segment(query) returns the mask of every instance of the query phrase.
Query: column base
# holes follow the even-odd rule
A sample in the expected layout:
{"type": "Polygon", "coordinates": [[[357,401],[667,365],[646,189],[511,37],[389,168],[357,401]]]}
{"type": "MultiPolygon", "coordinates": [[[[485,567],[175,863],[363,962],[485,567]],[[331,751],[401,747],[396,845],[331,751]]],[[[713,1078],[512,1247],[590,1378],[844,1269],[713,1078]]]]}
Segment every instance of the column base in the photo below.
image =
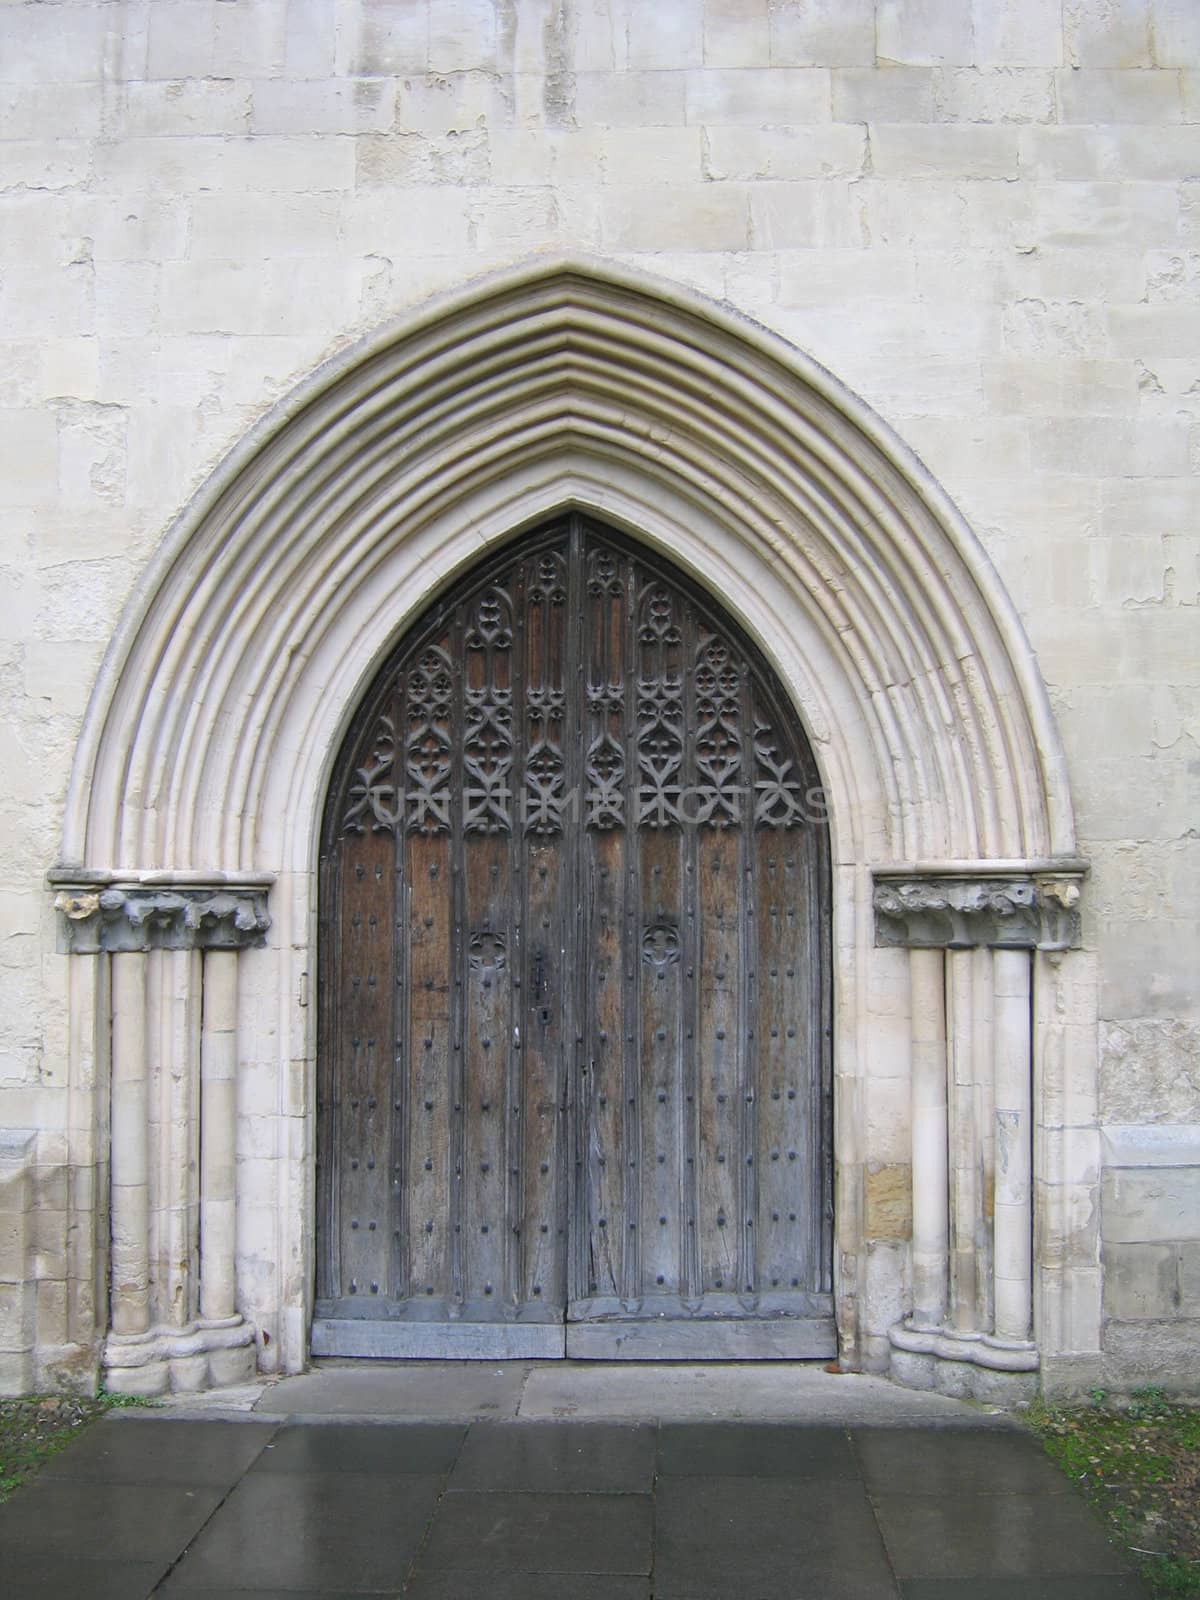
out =
{"type": "Polygon", "coordinates": [[[151,1397],[171,1392],[186,1393],[251,1381],[257,1369],[254,1329],[239,1315],[228,1319],[200,1319],[179,1327],[159,1327],[138,1335],[109,1334],[105,1344],[102,1373],[104,1388],[111,1393],[151,1397]]]}
{"type": "Polygon", "coordinates": [[[1037,1396],[1039,1385],[1039,1354],[1032,1342],[1002,1340],[991,1335],[963,1332],[942,1327],[922,1327],[906,1321],[889,1329],[891,1350],[889,1370],[892,1379],[906,1387],[1009,1407],[1029,1403],[1037,1396]]]}

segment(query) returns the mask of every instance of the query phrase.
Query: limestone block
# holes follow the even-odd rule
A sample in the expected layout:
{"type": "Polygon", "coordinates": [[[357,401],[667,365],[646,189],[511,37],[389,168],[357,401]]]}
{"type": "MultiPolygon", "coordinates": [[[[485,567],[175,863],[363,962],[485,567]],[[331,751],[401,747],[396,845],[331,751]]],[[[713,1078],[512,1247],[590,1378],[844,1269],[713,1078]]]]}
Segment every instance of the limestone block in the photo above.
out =
{"type": "MultiPolygon", "coordinates": [[[[693,127],[635,129],[617,128],[605,130],[598,141],[604,181],[616,184],[691,183],[701,179],[701,160],[702,130],[693,127]]],[[[715,176],[706,171],[704,176],[715,176]]]]}
{"type": "Polygon", "coordinates": [[[933,120],[933,73],[929,67],[904,66],[882,62],[875,68],[836,68],[832,74],[832,109],[834,120],[841,122],[893,122],[916,124],[933,120]]]}
{"type": "Polygon", "coordinates": [[[123,407],[98,405],[92,402],[70,400],[56,402],[59,443],[58,486],[63,504],[89,505],[96,499],[116,505],[124,504],[125,496],[127,453],[127,413],[123,407]]]}
{"type": "Polygon", "coordinates": [[[1154,423],[1131,423],[1115,418],[1087,418],[1059,417],[1046,419],[1033,436],[1033,460],[1035,469],[1061,473],[1078,472],[1093,476],[1102,475],[1115,462],[1119,462],[1135,477],[1180,476],[1188,471],[1190,430],[1186,419],[1154,423]]]}
{"type": "MultiPolygon", "coordinates": [[[[1196,997],[1192,945],[1196,935],[1196,921],[1186,919],[1153,923],[1131,923],[1118,937],[1106,942],[1103,951],[1105,966],[1101,1008],[1105,1013],[1126,1016],[1164,1017],[1185,1016],[1194,1009],[1196,997]]],[[[1186,811],[1186,790],[1178,785],[1176,794],[1181,810],[1186,811]]]]}
{"type": "Polygon", "coordinates": [[[1101,1153],[1101,1138],[1099,1130],[1094,1127],[1043,1128],[1040,1134],[1041,1143],[1040,1170],[1055,1173],[1066,1184],[1087,1186],[1098,1184],[1100,1177],[1101,1153]]]}
{"type": "Polygon", "coordinates": [[[893,1163],[911,1158],[911,1082],[907,1076],[871,1079],[866,1086],[865,1152],[872,1161],[893,1163]]]}
{"type": "Polygon", "coordinates": [[[1164,68],[1194,68],[1200,65],[1200,13],[1191,0],[1149,0],[1154,64],[1164,68]]]}
{"type": "Polygon", "coordinates": [[[1179,1294],[1177,1310],[1182,1317],[1200,1318],[1200,1243],[1185,1240],[1175,1246],[1178,1257],[1178,1282],[1179,1294]]]}
{"type": "Polygon", "coordinates": [[[79,188],[90,179],[94,146],[86,140],[68,138],[60,140],[38,139],[11,139],[0,144],[0,191],[22,189],[53,191],[79,188]]]}
{"type": "Polygon", "coordinates": [[[1060,0],[975,0],[972,9],[975,62],[981,66],[1059,66],[1064,59],[1060,0]]]}
{"type": "Polygon", "coordinates": [[[873,65],[875,58],[875,0],[770,0],[770,61],[775,66],[842,66],[873,65]]]}
{"type": "Polygon", "coordinates": [[[861,246],[865,241],[864,224],[859,205],[859,189],[846,181],[829,179],[823,180],[760,184],[749,190],[750,210],[753,241],[757,248],[778,249],[809,248],[815,246],[840,248],[861,246]]]}
{"type": "Polygon", "coordinates": [[[88,4],[66,4],[54,7],[32,6],[5,6],[3,58],[0,62],[0,83],[29,84],[97,82],[103,76],[105,39],[110,19],[104,8],[88,4]]]}
{"type": "Polygon", "coordinates": [[[683,72],[628,72],[618,75],[582,71],[576,79],[575,100],[576,120],[580,126],[617,127],[667,126],[685,122],[685,87],[688,80],[683,72]]]}
{"type": "Polygon", "coordinates": [[[167,195],[148,194],[128,197],[115,207],[110,198],[88,195],[72,199],[65,221],[71,233],[91,240],[91,256],[96,263],[115,262],[156,262],[166,259],[183,257],[188,245],[188,210],[186,202],[167,195]]]}
{"type": "Polygon", "coordinates": [[[333,265],[317,260],[282,260],[263,263],[249,263],[236,260],[167,263],[162,271],[163,330],[174,333],[272,334],[295,335],[310,329],[339,327],[347,304],[357,297],[358,269],[354,262],[344,259],[333,265]]]}
{"type": "Polygon", "coordinates": [[[537,249],[551,242],[558,233],[559,213],[554,194],[544,189],[530,192],[493,187],[481,191],[474,212],[477,246],[484,250],[537,249]]]}
{"type": "Polygon", "coordinates": [[[1051,70],[956,68],[933,68],[934,117],[940,122],[999,123],[1050,123],[1056,120],[1055,82],[1051,70]]]}
{"type": "Polygon", "coordinates": [[[396,251],[406,256],[446,256],[460,254],[469,247],[470,217],[461,192],[446,186],[423,186],[406,190],[404,209],[397,207],[393,196],[383,189],[355,195],[345,206],[343,224],[346,241],[354,250],[367,252],[396,251]]]}
{"type": "Polygon", "coordinates": [[[372,135],[357,142],[357,184],[360,189],[378,186],[394,187],[411,184],[448,183],[463,185],[486,183],[490,175],[490,149],[485,132],[479,131],[431,135],[408,133],[388,136],[372,135]]]}
{"type": "Polygon", "coordinates": [[[110,137],[139,138],[189,134],[236,134],[248,131],[251,99],[249,83],[205,80],[155,81],[124,85],[119,96],[115,97],[110,118],[110,137]]]}
{"type": "Polygon", "coordinates": [[[1016,130],[970,125],[909,126],[889,124],[872,129],[871,146],[874,172],[881,177],[913,178],[926,176],[1013,179],[1017,176],[1018,147],[1016,130]]]}
{"type": "Polygon", "coordinates": [[[502,84],[494,75],[477,72],[458,72],[446,76],[430,75],[403,78],[397,85],[397,106],[395,127],[399,131],[418,131],[432,133],[459,133],[508,124],[511,120],[511,102],[502,84]]]}
{"type": "MultiPolygon", "coordinates": [[[[429,68],[439,73],[469,70],[495,71],[500,66],[499,47],[500,8],[491,0],[440,0],[429,5],[429,68]]],[[[408,9],[424,10],[423,6],[412,7],[408,9]]]]}
{"type": "Polygon", "coordinates": [[[1176,1123],[1194,1120],[1200,1101],[1200,1025],[1183,1020],[1147,1017],[1100,1024],[1100,1091],[1103,1120],[1107,1123],[1176,1123]]]}
{"type": "Polygon", "coordinates": [[[873,1240],[908,1240],[912,1234],[912,1169],[909,1163],[871,1161],[866,1165],[864,1195],[865,1212],[864,1229],[867,1238],[873,1240]]]}
{"type": "Polygon", "coordinates": [[[1152,361],[1158,358],[1185,355],[1200,356],[1200,327],[1192,309],[1171,305],[1112,306],[1106,313],[1112,350],[1117,354],[1152,361]]]}
{"type": "Polygon", "coordinates": [[[1131,185],[1080,182],[1032,185],[1029,197],[1032,203],[1028,230],[1016,243],[1040,250],[1052,245],[1077,251],[1082,247],[1108,250],[1125,246],[1143,249],[1159,244],[1176,245],[1178,237],[1178,201],[1168,186],[1154,183],[1131,185]]]}
{"type": "Polygon", "coordinates": [[[310,192],[348,190],[354,182],[355,153],[352,140],[306,136],[262,136],[249,141],[190,136],[98,144],[95,155],[95,174],[107,193],[144,196],[148,191],[172,196],[209,191],[286,191],[310,192]]]}
{"type": "Polygon", "coordinates": [[[703,64],[714,68],[767,67],[771,60],[768,14],[770,0],[703,0],[703,64]]]}
{"type": "Polygon", "coordinates": [[[691,185],[661,185],[651,189],[629,186],[612,186],[602,200],[602,237],[606,247],[644,251],[681,248],[719,250],[743,250],[749,241],[749,217],[746,191],[742,186],[697,184],[691,185]]]}
{"type": "MultiPolygon", "coordinates": [[[[1071,249],[1039,244],[1035,249],[1013,251],[998,262],[998,270],[990,285],[996,298],[1004,302],[1037,301],[1091,305],[1100,301],[1134,302],[1145,292],[1142,252],[1121,243],[1112,248],[1071,249]]],[[[1062,410],[1106,411],[1112,408],[1106,404],[1097,405],[1090,399],[1093,379],[1099,381],[1101,390],[1113,389],[1112,377],[1121,375],[1122,411],[1129,413],[1135,409],[1134,373],[1127,361],[1111,361],[1106,372],[1094,353],[1086,363],[1072,362],[1064,365],[1062,410]],[[1079,390],[1077,406],[1065,403],[1071,379],[1079,390]]],[[[1093,320],[1107,335],[1107,325],[1101,317],[1093,320]]]]}
{"type": "Polygon", "coordinates": [[[40,82],[23,85],[0,82],[0,139],[94,138],[101,133],[103,102],[90,84],[40,82]]]}
{"type": "Polygon", "coordinates": [[[1106,1249],[1109,1244],[1194,1240],[1200,1235],[1200,1166],[1178,1168],[1112,1169],[1105,1172],[1103,1183],[1103,1231],[1106,1249]]]}
{"type": "Polygon", "coordinates": [[[1151,0],[1073,0],[1065,0],[1063,20],[1067,64],[1080,67],[1121,68],[1144,68],[1154,65],[1151,44],[1151,0]]]}
{"type": "Polygon", "coordinates": [[[757,129],[735,126],[717,126],[705,130],[705,176],[715,180],[795,179],[857,176],[863,171],[867,147],[866,131],[858,126],[834,126],[822,127],[757,129]]]}
{"type": "Polygon", "coordinates": [[[57,422],[50,411],[5,410],[0,413],[0,482],[4,499],[9,505],[38,504],[45,494],[47,483],[54,483],[57,473],[57,422]]]}
{"type": "Polygon", "coordinates": [[[196,195],[190,204],[191,220],[188,254],[195,260],[214,259],[232,261],[250,256],[279,257],[331,255],[341,248],[340,232],[341,215],[339,198],[328,195],[282,194],[249,195],[224,193],[196,195]]]}
{"type": "Polygon", "coordinates": [[[1200,1345],[1200,1319],[1186,1319],[1158,1322],[1123,1322],[1114,1318],[1109,1320],[1104,1329],[1105,1378],[1111,1387],[1126,1391],[1152,1383],[1171,1393],[1195,1393],[1195,1354],[1200,1345]]]}
{"type": "Polygon", "coordinates": [[[1075,1266],[1065,1273],[1058,1264],[1049,1267],[1039,1266],[1036,1270],[1038,1324],[1043,1355],[1098,1350],[1100,1345],[1102,1277],[1100,1268],[1075,1266]]]}
{"type": "Polygon", "coordinates": [[[971,7],[958,0],[878,0],[876,24],[876,54],[881,61],[920,65],[955,64],[970,65],[974,59],[974,35],[971,7]]]}
{"type": "Polygon", "coordinates": [[[212,72],[216,78],[262,77],[280,71],[284,60],[288,0],[253,0],[253,4],[231,4],[225,0],[217,4],[214,16],[212,72]]]}
{"type": "Polygon", "coordinates": [[[338,43],[339,57],[345,49],[345,59],[338,62],[339,68],[359,76],[394,76],[427,71],[429,64],[429,9],[424,0],[368,0],[354,9],[348,21],[346,44],[338,43]]]}
{"type": "Polygon", "coordinates": [[[703,62],[703,7],[694,0],[693,3],[649,6],[633,5],[627,9],[624,32],[624,60],[617,63],[636,70],[649,69],[669,70],[701,66],[703,62]]]}
{"type": "Polygon", "coordinates": [[[819,68],[728,69],[724,70],[707,69],[686,73],[686,121],[701,124],[789,125],[830,121],[832,107],[830,71],[819,68]]]}
{"type": "Polygon", "coordinates": [[[253,82],[248,127],[253,134],[276,135],[381,133],[389,131],[396,121],[397,87],[392,79],[371,78],[351,80],[318,80],[267,79],[253,82]]]}
{"type": "Polygon", "coordinates": [[[1105,1281],[1104,1304],[1106,1315],[1123,1321],[1168,1319],[1177,1315],[1180,1307],[1177,1246],[1169,1244],[1110,1244],[1104,1247],[1105,1281]]]}
{"type": "Polygon", "coordinates": [[[1178,74],[1167,71],[1084,69],[1057,73],[1057,81],[1061,119],[1065,123],[1176,123],[1182,119],[1182,103],[1178,74]]]}
{"type": "Polygon", "coordinates": [[[338,13],[323,0],[287,0],[285,24],[283,70],[290,78],[313,79],[331,76],[335,69],[338,13]]]}

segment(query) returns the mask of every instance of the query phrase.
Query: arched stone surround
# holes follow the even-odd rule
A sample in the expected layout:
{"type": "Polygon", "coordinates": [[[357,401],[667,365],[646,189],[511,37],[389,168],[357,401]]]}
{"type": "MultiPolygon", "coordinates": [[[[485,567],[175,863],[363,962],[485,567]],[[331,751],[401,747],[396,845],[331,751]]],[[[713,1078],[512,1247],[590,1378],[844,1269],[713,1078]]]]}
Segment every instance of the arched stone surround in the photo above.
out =
{"type": "Polygon", "coordinates": [[[331,763],[358,699],[379,661],[435,591],[489,545],[571,504],[658,547],[723,598],[786,684],[812,741],[827,793],[834,863],[836,1280],[842,1360],[955,1389],[1096,1349],[1089,1292],[1099,1273],[1073,1220],[1096,1179],[1071,1169],[1069,1129],[1094,1114],[1095,1000],[1076,943],[1079,864],[1063,761],[1043,687],[1020,623],[977,541],[918,461],[861,401],[779,339],[680,289],[588,263],[538,265],[475,289],[339,358],[265,420],[179,521],[138,589],[106,658],[77,751],[55,882],[72,948],[72,1068],[81,1106],[112,1126],[113,1296],[105,1359],[110,1384],[148,1390],[223,1380],[245,1369],[254,1335],[262,1368],[294,1370],[306,1360],[312,1262],[316,834],[331,763]]]}

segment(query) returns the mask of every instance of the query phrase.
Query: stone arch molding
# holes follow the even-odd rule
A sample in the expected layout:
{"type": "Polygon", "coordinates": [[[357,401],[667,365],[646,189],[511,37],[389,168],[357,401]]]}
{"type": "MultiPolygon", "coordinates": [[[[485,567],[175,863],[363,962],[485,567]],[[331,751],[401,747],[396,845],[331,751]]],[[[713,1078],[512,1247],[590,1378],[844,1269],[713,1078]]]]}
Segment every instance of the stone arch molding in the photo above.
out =
{"type": "MultiPolygon", "coordinates": [[[[915,1149],[911,1228],[893,1242],[899,1283],[924,1269],[944,1287],[904,1321],[902,1349],[863,1298],[872,1151],[850,1086],[876,1071],[871,991],[915,957],[911,1039],[886,1070],[914,1076],[931,1027],[946,1120],[946,972],[928,967],[929,952],[1060,949],[1076,942],[1079,871],[1063,757],[1036,663],[1014,610],[978,542],[919,461],[862,401],[784,341],[685,290],[605,265],[540,263],[483,284],[337,357],[262,423],[181,518],[131,601],[101,670],[75,759],[54,886],[73,963],[73,1056],[110,1061],[112,1131],[112,1293],[104,1356],[110,1381],[149,1388],[226,1378],[252,1357],[295,1367],[305,1357],[313,1038],[304,986],[313,967],[315,846],[328,770],[353,708],[381,658],[435,590],[491,544],[570,504],[585,508],[661,549],[722,597],[779,671],[809,732],[827,790],[836,870],[839,1306],[845,1360],[929,1362],[952,1339],[954,1218],[919,1182],[929,1154],[915,1149]],[[151,1148],[174,1117],[202,1133],[199,1177],[166,1167],[151,1148]],[[163,1040],[197,1069],[156,1087],[163,1040]],[[177,1094],[148,1131],[147,1096],[177,1094]]],[[[998,1334],[992,1296],[977,1290],[950,1364],[980,1367],[985,1340],[1009,1339],[1029,1367],[1031,1311],[998,1334]]],[[[946,1173],[946,1136],[938,1135],[932,1165],[946,1173]]]]}

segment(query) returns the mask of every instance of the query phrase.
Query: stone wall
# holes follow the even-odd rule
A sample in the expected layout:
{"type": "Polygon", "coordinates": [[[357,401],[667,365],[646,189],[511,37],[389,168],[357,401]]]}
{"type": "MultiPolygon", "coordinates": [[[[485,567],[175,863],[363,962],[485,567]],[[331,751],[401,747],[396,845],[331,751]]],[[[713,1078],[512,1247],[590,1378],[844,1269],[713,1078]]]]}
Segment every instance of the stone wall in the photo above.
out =
{"type": "MultiPolygon", "coordinates": [[[[105,1237],[106,1129],[67,1070],[69,1029],[82,1027],[43,874],[56,859],[70,763],[88,696],[124,603],[174,519],[229,449],[323,359],[439,292],[538,254],[595,256],[692,287],[778,332],[861,394],[920,455],[983,540],[1036,648],[1067,751],[1082,854],[1091,859],[1083,935],[1099,984],[1101,1096],[1068,1119],[1085,1197],[1072,1221],[1081,1296],[1103,1279],[1103,1381],[1174,1381],[1200,1333],[1195,1180],[1200,1151],[1197,763],[1200,458],[1200,9],[1187,0],[416,0],[25,0],[0,10],[0,577],[4,712],[0,732],[0,1127],[0,1371],[0,1389],[78,1380],[94,1370],[98,1286],[89,1236],[105,1237]]],[[[897,1212],[886,1169],[907,1143],[897,1128],[873,1197],[887,1256],[897,1212]]],[[[104,1040],[80,1045],[103,1083],[104,1040]]]]}

